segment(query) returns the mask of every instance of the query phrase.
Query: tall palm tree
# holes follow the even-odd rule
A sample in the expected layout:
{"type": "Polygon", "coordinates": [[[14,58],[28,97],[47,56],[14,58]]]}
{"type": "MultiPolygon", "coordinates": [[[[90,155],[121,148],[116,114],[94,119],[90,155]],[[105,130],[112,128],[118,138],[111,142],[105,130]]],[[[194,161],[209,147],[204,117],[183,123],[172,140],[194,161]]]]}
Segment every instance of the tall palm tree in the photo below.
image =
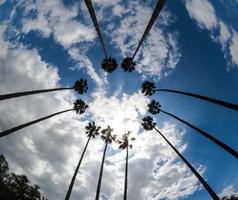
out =
{"type": "Polygon", "coordinates": [[[128,177],[128,153],[129,147],[131,150],[132,146],[131,142],[135,140],[135,138],[129,138],[129,136],[131,133],[129,130],[127,133],[123,135],[122,140],[118,140],[117,142],[119,145],[119,149],[123,149],[122,150],[126,149],[126,158],[125,173],[124,190],[124,195],[123,200],[127,200],[127,193],[128,177]]]}
{"type": "Polygon", "coordinates": [[[72,111],[76,111],[77,114],[83,114],[88,107],[88,106],[83,100],[79,99],[74,102],[74,106],[73,109],[69,109],[52,114],[35,120],[20,125],[7,130],[3,131],[0,133],[0,137],[2,137],[10,134],[17,131],[34,124],[38,123],[42,121],[50,118],[57,115],[67,112],[72,111]]]}
{"type": "Polygon", "coordinates": [[[167,92],[180,94],[195,98],[197,98],[211,103],[225,107],[233,110],[238,111],[238,105],[236,104],[231,103],[223,101],[224,100],[219,100],[205,96],[192,93],[177,90],[167,89],[160,89],[156,88],[156,87],[153,82],[147,81],[145,81],[142,85],[141,89],[143,94],[147,96],[151,96],[152,95],[156,92],[167,92]]]}
{"type": "Polygon", "coordinates": [[[89,143],[92,137],[93,138],[94,138],[99,135],[99,133],[100,127],[97,127],[95,124],[95,122],[91,122],[85,127],[86,131],[87,132],[85,132],[88,138],[87,142],[86,143],[85,147],[79,161],[77,166],[76,168],[70,184],[66,195],[65,200],[69,200],[73,187],[75,180],[83,158],[86,151],[89,143]]]}
{"type": "Polygon", "coordinates": [[[108,144],[110,144],[116,140],[116,135],[114,135],[112,134],[113,130],[110,126],[107,126],[107,128],[102,130],[101,133],[101,138],[105,143],[105,145],[102,159],[100,171],[99,176],[97,187],[96,195],[95,200],[99,200],[100,195],[101,183],[103,174],[103,170],[105,158],[108,144]]]}
{"type": "Polygon", "coordinates": [[[24,96],[31,95],[35,94],[44,93],[55,91],[64,90],[70,90],[74,89],[77,93],[81,94],[86,93],[88,89],[88,85],[86,80],[84,79],[80,79],[75,82],[74,86],[70,87],[66,87],[50,89],[35,90],[31,91],[27,91],[15,93],[6,94],[0,95],[0,101],[13,98],[24,96]]]}
{"type": "Polygon", "coordinates": [[[158,101],[152,100],[151,103],[148,104],[148,111],[152,114],[159,114],[161,112],[174,118],[183,123],[187,125],[198,132],[199,133],[204,136],[211,141],[219,146],[227,152],[234,156],[237,160],[238,158],[238,152],[233,149],[219,140],[215,138],[206,132],[197,127],[182,119],[172,114],[161,109],[161,106],[158,101]]]}
{"type": "Polygon", "coordinates": [[[217,195],[209,185],[197,171],[186,159],[168,140],[155,126],[156,124],[151,117],[148,116],[143,119],[142,125],[144,129],[149,131],[150,130],[154,129],[156,132],[160,134],[167,143],[176,153],[183,161],[193,173],[199,180],[210,195],[214,200],[220,200],[220,199],[217,195]]]}
{"type": "Polygon", "coordinates": [[[89,13],[94,25],[96,31],[99,39],[100,41],[101,46],[103,50],[105,58],[104,58],[102,63],[102,67],[106,72],[110,73],[114,71],[117,67],[117,63],[116,60],[110,57],[108,57],[108,55],[104,41],[102,35],[98,21],[94,10],[93,5],[91,0],[84,0],[85,3],[88,9],[89,13]]]}
{"type": "Polygon", "coordinates": [[[158,0],[157,4],[155,8],[148,24],[136,49],[132,57],[127,57],[123,60],[122,64],[122,68],[127,72],[132,72],[135,68],[135,63],[133,61],[138,52],[144,41],[148,35],[152,27],[158,16],[160,12],[163,8],[165,4],[166,0],[158,0]]]}

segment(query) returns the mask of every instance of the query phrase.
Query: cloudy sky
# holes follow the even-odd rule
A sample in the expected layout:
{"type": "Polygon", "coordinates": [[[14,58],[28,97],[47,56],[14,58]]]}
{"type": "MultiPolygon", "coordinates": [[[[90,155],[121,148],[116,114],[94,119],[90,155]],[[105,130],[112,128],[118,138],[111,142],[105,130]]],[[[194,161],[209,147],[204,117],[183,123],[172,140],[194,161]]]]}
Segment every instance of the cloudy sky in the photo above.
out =
{"type": "MultiPolygon", "coordinates": [[[[86,141],[84,127],[88,122],[93,120],[103,128],[110,124],[118,137],[130,130],[136,138],[129,159],[129,182],[128,199],[134,200],[185,199],[193,199],[206,200],[210,197],[189,170],[176,155],[156,133],[143,131],[139,122],[147,113],[147,105],[151,98],[159,99],[163,109],[176,114],[208,132],[238,150],[237,121],[238,113],[193,99],[172,94],[159,93],[150,98],[142,96],[140,89],[142,82],[149,79],[154,81],[158,87],[178,89],[201,94],[236,103],[238,102],[238,25],[236,21],[238,17],[238,0],[168,0],[149,36],[136,57],[136,71],[130,74],[124,73],[120,66],[111,74],[107,74],[100,69],[103,53],[84,1],[74,0],[0,0],[0,94],[29,90],[73,85],[77,79],[86,78],[89,84],[89,90],[86,95],[78,96],[72,91],[57,92],[14,99],[0,102],[0,132],[7,129],[52,113],[71,108],[74,101],[79,97],[89,103],[89,108],[84,115],[78,116],[74,113],[66,113],[17,132],[0,140],[0,153],[5,155],[13,172],[26,174],[33,183],[39,185],[42,193],[50,200],[64,199],[71,178],[86,141]]],[[[161,113],[156,119],[158,127],[203,176],[218,194],[231,194],[238,190],[237,160],[189,128],[161,113]]],[[[129,0],[92,0],[110,54],[120,63],[125,56],[131,56],[139,41],[156,4],[156,0],[129,0]]],[[[90,143],[77,178],[71,199],[89,200],[94,199],[104,144],[99,138],[90,143]]],[[[122,200],[123,190],[125,152],[118,150],[117,145],[113,144],[108,149],[101,192],[103,199],[122,200]]]]}

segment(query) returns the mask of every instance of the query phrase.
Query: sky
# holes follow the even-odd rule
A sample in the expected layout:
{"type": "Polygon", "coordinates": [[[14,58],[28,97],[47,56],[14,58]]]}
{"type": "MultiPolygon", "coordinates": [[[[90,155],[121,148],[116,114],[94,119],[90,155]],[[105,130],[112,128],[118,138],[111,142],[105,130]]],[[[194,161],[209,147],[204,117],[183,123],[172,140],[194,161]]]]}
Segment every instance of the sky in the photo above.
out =
{"type": "MultiPolygon", "coordinates": [[[[87,139],[84,128],[89,121],[94,121],[103,128],[110,124],[119,138],[127,131],[132,131],[132,135],[136,138],[129,153],[129,174],[128,199],[155,200],[177,199],[206,200],[211,198],[196,178],[158,134],[153,131],[144,131],[140,124],[141,119],[147,115],[147,104],[153,99],[159,100],[164,110],[171,112],[206,131],[238,151],[237,112],[179,95],[166,93],[157,93],[151,97],[146,97],[139,91],[144,80],[153,81],[157,87],[175,89],[201,94],[235,103],[238,103],[238,25],[236,21],[238,17],[238,0],[168,0],[136,58],[136,70],[132,73],[126,73],[121,69],[120,64],[124,57],[132,55],[150,18],[156,4],[156,0],[132,0],[128,1],[118,0],[92,0],[109,54],[116,59],[119,65],[117,70],[110,74],[103,72],[101,68],[103,53],[84,1],[72,0],[0,0],[0,94],[29,90],[67,86],[72,86],[76,80],[83,78],[88,81],[89,89],[87,94],[79,95],[70,90],[30,96],[0,102],[0,132],[29,121],[63,110],[71,108],[76,98],[81,98],[87,102],[89,109],[82,115],[77,115],[73,112],[65,113],[0,139],[0,153],[5,155],[11,169],[16,173],[22,173],[28,176],[31,182],[40,186],[41,193],[50,200],[64,199],[68,186],[87,139]]],[[[202,175],[219,196],[237,193],[238,187],[237,160],[209,141],[181,123],[162,114],[154,117],[158,127],[202,175]]],[[[76,180],[71,199],[94,200],[99,171],[104,145],[100,138],[95,138],[90,143],[76,180]]],[[[118,150],[118,145],[112,144],[108,148],[101,191],[101,199],[118,200],[123,198],[125,151],[118,150]]]]}

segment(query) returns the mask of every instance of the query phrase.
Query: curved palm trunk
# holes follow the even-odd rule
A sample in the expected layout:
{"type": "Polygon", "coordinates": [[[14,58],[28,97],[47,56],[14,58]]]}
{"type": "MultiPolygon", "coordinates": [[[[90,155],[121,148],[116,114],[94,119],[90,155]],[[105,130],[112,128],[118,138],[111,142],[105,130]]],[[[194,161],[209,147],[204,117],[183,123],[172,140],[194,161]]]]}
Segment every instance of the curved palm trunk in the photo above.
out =
{"type": "Polygon", "coordinates": [[[90,16],[92,20],[97,33],[101,44],[101,46],[103,50],[104,54],[107,59],[108,55],[103,39],[100,29],[98,21],[93,7],[92,2],[91,0],[84,0],[89,12],[90,16]]]}
{"type": "Polygon", "coordinates": [[[106,142],[105,146],[102,160],[101,165],[100,171],[99,178],[97,186],[97,188],[95,200],[99,200],[100,194],[101,184],[103,172],[103,168],[105,159],[106,152],[108,143],[106,142]]]}
{"type": "Polygon", "coordinates": [[[136,55],[142,44],[148,35],[148,34],[150,31],[160,12],[164,6],[166,1],[167,0],[158,0],[157,4],[152,15],[148,24],[138,45],[132,58],[134,59],[136,55]]]}
{"type": "Polygon", "coordinates": [[[238,105],[236,104],[231,103],[220,100],[215,99],[208,97],[204,96],[191,93],[175,90],[165,89],[164,89],[156,89],[153,91],[162,91],[174,93],[180,94],[196,98],[201,99],[205,101],[219,105],[233,110],[238,111],[238,105]]]}
{"type": "Polygon", "coordinates": [[[6,94],[0,95],[0,101],[2,101],[8,99],[15,98],[23,96],[34,95],[34,94],[45,93],[55,91],[62,90],[75,89],[72,87],[64,87],[66,88],[61,88],[47,89],[39,90],[27,91],[15,93],[6,94]]]}
{"type": "Polygon", "coordinates": [[[76,168],[70,184],[66,195],[65,200],[69,200],[72,190],[77,174],[81,164],[83,158],[87,148],[90,140],[92,138],[90,137],[89,137],[86,144],[80,159],[76,168]]]}
{"type": "Polygon", "coordinates": [[[176,153],[184,162],[189,168],[193,173],[199,180],[208,192],[213,199],[216,200],[220,200],[220,199],[209,185],[203,178],[196,170],[179,152],[167,139],[158,129],[154,127],[154,128],[163,138],[176,153]]]}
{"type": "Polygon", "coordinates": [[[234,156],[237,160],[238,158],[238,152],[233,149],[227,145],[210,135],[206,132],[200,129],[184,120],[168,112],[164,111],[160,109],[161,112],[166,114],[170,116],[187,125],[193,129],[197,131],[202,135],[209,139],[211,141],[219,146],[227,152],[234,156]]]}
{"type": "Polygon", "coordinates": [[[36,120],[30,121],[32,122],[28,122],[26,123],[15,127],[1,132],[0,135],[0,137],[2,137],[10,134],[14,132],[29,126],[33,124],[35,124],[39,122],[47,119],[52,117],[66,112],[72,111],[75,109],[69,109],[67,110],[66,110],[59,112],[43,117],[36,120]]]}
{"type": "Polygon", "coordinates": [[[127,200],[127,192],[128,178],[128,147],[127,145],[126,154],[126,161],[125,172],[125,176],[124,191],[124,196],[123,200],[127,200]]]}

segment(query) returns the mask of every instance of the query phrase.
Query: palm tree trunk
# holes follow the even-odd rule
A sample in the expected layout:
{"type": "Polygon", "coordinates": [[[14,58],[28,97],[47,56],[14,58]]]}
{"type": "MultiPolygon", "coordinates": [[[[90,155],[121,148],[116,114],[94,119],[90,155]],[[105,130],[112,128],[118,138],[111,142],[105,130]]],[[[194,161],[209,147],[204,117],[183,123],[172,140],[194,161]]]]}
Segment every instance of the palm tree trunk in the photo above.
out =
{"type": "Polygon", "coordinates": [[[72,87],[66,87],[62,88],[58,88],[50,89],[37,90],[29,91],[14,93],[0,95],[0,101],[2,101],[8,99],[24,96],[31,95],[35,94],[44,93],[55,91],[62,90],[75,89],[72,87]]]}
{"type": "Polygon", "coordinates": [[[47,119],[52,117],[66,112],[72,111],[75,109],[69,109],[67,110],[66,110],[59,112],[43,117],[36,120],[30,121],[32,122],[28,122],[26,123],[15,127],[1,132],[0,135],[0,137],[2,137],[10,134],[14,132],[29,126],[33,124],[35,124],[39,122],[47,119]]]}
{"type": "Polygon", "coordinates": [[[100,194],[101,184],[103,172],[103,169],[105,157],[108,143],[106,142],[105,146],[102,160],[101,165],[99,177],[97,187],[96,195],[95,200],[99,200],[100,194]]]}
{"type": "Polygon", "coordinates": [[[206,132],[200,129],[184,120],[168,112],[164,111],[160,109],[161,112],[166,114],[170,116],[187,125],[198,132],[202,135],[209,139],[211,141],[219,146],[227,152],[234,156],[237,160],[238,158],[238,152],[233,149],[227,145],[215,138],[206,132]]]}
{"type": "Polygon", "coordinates": [[[236,104],[231,103],[220,100],[215,99],[208,97],[204,96],[191,93],[175,90],[165,89],[164,89],[156,89],[153,91],[162,91],[174,93],[180,94],[196,98],[201,99],[205,101],[219,105],[233,110],[238,111],[238,105],[236,104]]]}
{"type": "Polygon", "coordinates": [[[164,6],[166,1],[167,0],[158,0],[157,4],[152,15],[148,24],[138,45],[134,53],[132,58],[134,59],[136,55],[142,44],[148,35],[148,34],[150,31],[160,12],[164,6]]]}
{"type": "Polygon", "coordinates": [[[97,33],[101,44],[101,46],[103,50],[105,57],[106,59],[108,56],[108,55],[103,39],[100,29],[98,21],[94,10],[93,5],[91,0],[84,0],[89,12],[90,16],[92,20],[97,33]]]}
{"type": "Polygon", "coordinates": [[[154,128],[163,138],[176,153],[184,162],[189,168],[193,173],[199,180],[208,192],[213,199],[216,200],[220,200],[220,199],[209,185],[203,178],[196,170],[179,152],[167,139],[158,129],[154,127],[154,128]]]}
{"type": "Polygon", "coordinates": [[[123,200],[127,200],[127,192],[128,178],[128,147],[127,145],[126,154],[126,159],[125,172],[125,176],[124,191],[124,196],[123,200]]]}
{"type": "Polygon", "coordinates": [[[90,137],[89,137],[86,144],[80,159],[77,166],[73,176],[70,184],[66,195],[65,200],[69,200],[72,190],[77,174],[81,164],[83,158],[87,148],[90,140],[92,138],[90,137]]]}

